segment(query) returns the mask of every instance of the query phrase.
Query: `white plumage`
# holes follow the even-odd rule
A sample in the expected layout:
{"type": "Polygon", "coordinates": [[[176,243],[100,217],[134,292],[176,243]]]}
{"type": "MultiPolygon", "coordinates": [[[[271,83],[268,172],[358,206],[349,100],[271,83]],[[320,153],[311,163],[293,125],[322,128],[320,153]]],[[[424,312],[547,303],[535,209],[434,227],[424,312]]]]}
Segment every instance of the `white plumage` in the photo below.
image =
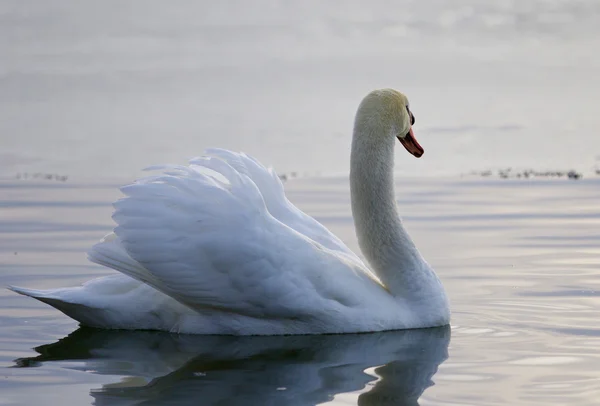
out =
{"type": "MultiPolygon", "coordinates": [[[[84,324],[98,327],[129,329],[155,329],[196,334],[300,334],[341,333],[424,327],[447,324],[449,313],[444,291],[432,270],[422,259],[403,230],[396,213],[384,207],[380,214],[390,216],[389,223],[372,221],[377,212],[369,213],[369,221],[363,225],[355,212],[365,205],[376,211],[378,205],[389,206],[385,193],[378,197],[373,192],[354,185],[361,178],[372,183],[371,187],[388,187],[368,178],[370,163],[363,162],[363,176],[353,177],[353,209],[362,249],[373,266],[374,273],[335,236],[319,223],[298,209],[285,197],[283,185],[274,171],[266,168],[248,155],[212,148],[204,157],[192,159],[188,166],[159,166],[163,174],[142,179],[121,189],[126,197],[114,203],[117,228],[89,251],[90,261],[118,270],[121,274],[90,281],[80,287],[41,291],[12,287],[14,291],[36,298],[51,305],[84,324]],[[373,244],[383,245],[365,250],[363,236],[388,235],[389,242],[373,236],[373,244]],[[396,236],[387,227],[401,228],[402,233],[396,236]]],[[[374,104],[380,104],[379,111],[393,103],[406,103],[404,96],[394,90],[372,92],[363,102],[357,114],[353,147],[353,168],[365,157],[377,154],[376,148],[393,150],[393,140],[382,139],[368,147],[357,142],[357,137],[367,138],[358,122],[362,111],[370,111],[374,104]],[[369,154],[362,154],[360,148],[370,148],[369,154]]],[[[398,127],[397,117],[391,115],[390,129],[371,126],[371,131],[407,133],[405,108],[398,112],[404,127],[398,127]]],[[[393,159],[387,163],[391,174],[393,159]]]]}

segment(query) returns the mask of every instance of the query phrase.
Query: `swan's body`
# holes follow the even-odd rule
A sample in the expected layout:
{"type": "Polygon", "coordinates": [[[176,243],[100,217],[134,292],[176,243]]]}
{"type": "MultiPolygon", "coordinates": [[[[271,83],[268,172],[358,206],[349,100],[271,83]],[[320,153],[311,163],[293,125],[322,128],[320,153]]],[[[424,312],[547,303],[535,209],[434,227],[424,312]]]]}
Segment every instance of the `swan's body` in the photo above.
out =
{"type": "Polygon", "coordinates": [[[210,156],[192,160],[189,166],[161,167],[165,174],[144,179],[121,189],[127,197],[114,203],[116,230],[89,251],[90,261],[118,270],[119,274],[93,280],[80,287],[41,291],[12,287],[13,291],[33,297],[51,305],[84,324],[97,327],[125,329],[154,329],[197,334],[305,334],[361,332],[441,326],[449,322],[449,309],[444,289],[433,271],[421,256],[403,227],[397,212],[393,186],[393,149],[396,135],[410,152],[418,156],[423,152],[412,136],[410,112],[405,96],[393,90],[379,90],[366,96],[357,112],[352,145],[351,168],[352,209],[361,249],[372,267],[372,271],[336,237],[316,221],[302,212],[286,199],[281,182],[273,170],[268,170],[248,156],[223,150],[209,150],[210,156]]]}

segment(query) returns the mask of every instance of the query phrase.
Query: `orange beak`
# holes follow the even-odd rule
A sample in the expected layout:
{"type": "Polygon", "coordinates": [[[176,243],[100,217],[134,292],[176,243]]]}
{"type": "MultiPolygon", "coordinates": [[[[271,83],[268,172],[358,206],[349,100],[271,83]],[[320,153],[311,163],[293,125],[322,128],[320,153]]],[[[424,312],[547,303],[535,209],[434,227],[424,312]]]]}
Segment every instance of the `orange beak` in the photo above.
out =
{"type": "Polygon", "coordinates": [[[413,130],[411,126],[409,133],[404,136],[403,138],[399,136],[397,137],[400,142],[405,148],[409,152],[413,155],[418,158],[424,154],[424,150],[417,141],[414,136],[413,130]]]}

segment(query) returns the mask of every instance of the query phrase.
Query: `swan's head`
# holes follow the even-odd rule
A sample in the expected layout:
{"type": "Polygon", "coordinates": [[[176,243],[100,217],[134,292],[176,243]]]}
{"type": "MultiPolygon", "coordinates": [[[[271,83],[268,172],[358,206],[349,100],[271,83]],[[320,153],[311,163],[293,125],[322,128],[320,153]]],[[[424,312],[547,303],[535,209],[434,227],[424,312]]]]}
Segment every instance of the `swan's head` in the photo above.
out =
{"type": "Polygon", "coordinates": [[[377,137],[381,136],[386,137],[392,136],[396,137],[405,148],[409,152],[416,157],[421,157],[425,152],[415,138],[412,127],[415,122],[415,118],[410,109],[407,97],[402,93],[392,89],[379,89],[371,92],[364,98],[359,107],[356,118],[356,125],[362,127],[365,125],[370,126],[375,126],[379,130],[366,132],[367,136],[372,137],[377,137]]]}

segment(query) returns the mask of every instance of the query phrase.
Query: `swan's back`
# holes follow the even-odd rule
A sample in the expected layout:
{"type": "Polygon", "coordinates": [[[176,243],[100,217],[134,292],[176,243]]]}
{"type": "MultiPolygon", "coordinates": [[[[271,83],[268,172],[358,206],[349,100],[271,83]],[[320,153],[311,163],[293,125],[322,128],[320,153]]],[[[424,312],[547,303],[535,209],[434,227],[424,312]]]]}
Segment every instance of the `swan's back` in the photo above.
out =
{"type": "Polygon", "coordinates": [[[239,163],[248,158],[240,156],[235,167],[218,157],[195,158],[189,166],[154,167],[166,171],[161,175],[148,177],[121,189],[126,197],[116,202],[113,217],[117,224],[114,234],[93,247],[89,254],[91,261],[110,267],[155,289],[203,317],[204,326],[200,331],[239,334],[271,334],[337,332],[356,330],[355,322],[364,323],[369,308],[374,312],[378,296],[390,296],[357,258],[335,237],[316,221],[300,211],[272,186],[282,186],[280,180],[252,160],[253,168],[243,167],[239,163]],[[312,237],[293,229],[300,222],[312,237]],[[274,217],[268,209],[277,206],[276,214],[282,221],[274,217]],[[256,183],[257,176],[266,174],[263,178],[256,183]]]}

